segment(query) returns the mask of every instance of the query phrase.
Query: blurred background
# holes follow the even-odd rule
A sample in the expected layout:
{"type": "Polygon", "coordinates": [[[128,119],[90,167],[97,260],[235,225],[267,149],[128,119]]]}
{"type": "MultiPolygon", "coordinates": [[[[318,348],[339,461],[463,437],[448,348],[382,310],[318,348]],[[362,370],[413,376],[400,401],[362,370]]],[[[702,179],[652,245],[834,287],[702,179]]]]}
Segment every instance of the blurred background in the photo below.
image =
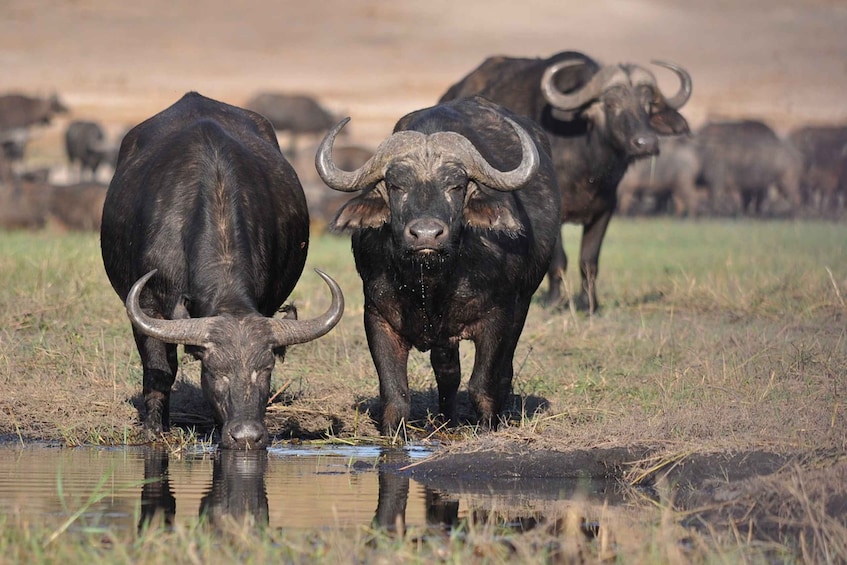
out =
{"type": "MultiPolygon", "coordinates": [[[[493,54],[546,58],[561,50],[580,50],[603,63],[631,62],[646,65],[653,59],[669,60],[684,66],[693,77],[693,97],[681,111],[695,130],[708,120],[755,119],[768,123],[781,137],[804,125],[839,125],[847,122],[847,2],[830,0],[598,0],[590,2],[563,0],[379,1],[375,0],[302,2],[261,0],[252,2],[156,0],[132,3],[101,0],[4,0],[0,5],[0,94],[15,93],[58,102],[63,110],[51,111],[49,123],[35,123],[0,134],[16,175],[29,172],[54,184],[69,184],[88,179],[107,184],[119,139],[128,128],[170,105],[189,89],[240,106],[261,92],[311,96],[332,118],[352,116],[347,144],[368,150],[386,136],[398,118],[410,111],[434,104],[447,88],[493,54]],[[102,134],[93,148],[103,155],[93,174],[67,151],[67,126],[77,121],[97,123],[102,134]]],[[[294,144],[291,132],[280,130],[282,149],[303,149],[295,164],[305,183],[314,182],[313,147],[321,134],[305,134],[294,144]]],[[[667,70],[654,70],[662,88],[673,93],[678,79],[667,70]]]]}

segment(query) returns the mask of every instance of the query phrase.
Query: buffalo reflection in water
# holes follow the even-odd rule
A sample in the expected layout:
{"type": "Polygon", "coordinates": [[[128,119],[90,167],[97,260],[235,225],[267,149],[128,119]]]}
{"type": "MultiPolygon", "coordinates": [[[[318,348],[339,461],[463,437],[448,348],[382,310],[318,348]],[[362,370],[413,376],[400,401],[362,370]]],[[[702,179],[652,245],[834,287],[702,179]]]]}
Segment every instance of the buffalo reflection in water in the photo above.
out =
{"type": "MultiPolygon", "coordinates": [[[[247,451],[219,450],[214,454],[212,483],[200,501],[199,516],[217,529],[230,524],[250,523],[257,528],[267,527],[269,520],[269,511],[265,477],[267,469],[267,450],[247,451]]],[[[166,529],[171,529],[176,511],[176,502],[168,473],[169,455],[166,449],[150,448],[145,454],[145,483],[142,488],[139,530],[143,530],[152,524],[157,515],[161,515],[166,529]]]]}
{"type": "MultiPolygon", "coordinates": [[[[200,501],[199,516],[214,528],[225,530],[228,525],[246,524],[257,529],[266,528],[269,523],[269,508],[265,477],[268,466],[268,454],[266,450],[247,451],[219,450],[215,452],[211,485],[200,501]]],[[[406,534],[406,512],[410,490],[411,474],[404,468],[412,461],[408,453],[401,449],[385,449],[380,455],[378,469],[378,499],[372,525],[381,530],[402,536],[406,534]]],[[[166,449],[150,448],[145,453],[145,483],[142,488],[139,531],[153,525],[155,520],[161,519],[166,529],[172,529],[176,512],[176,500],[169,478],[169,453],[166,449]]],[[[450,492],[462,492],[468,487],[441,477],[440,486],[424,485],[426,528],[430,534],[449,534],[460,525],[458,497],[450,492]]],[[[471,509],[466,520],[473,524],[495,523],[519,531],[526,531],[541,526],[556,531],[559,527],[558,520],[549,521],[536,512],[529,511],[530,515],[518,518],[483,509],[471,509]]],[[[557,491],[545,493],[536,485],[531,488],[543,499],[558,498],[569,489],[560,482],[545,487],[557,491]]],[[[474,490],[499,490],[492,484],[476,484],[474,490]]]]}

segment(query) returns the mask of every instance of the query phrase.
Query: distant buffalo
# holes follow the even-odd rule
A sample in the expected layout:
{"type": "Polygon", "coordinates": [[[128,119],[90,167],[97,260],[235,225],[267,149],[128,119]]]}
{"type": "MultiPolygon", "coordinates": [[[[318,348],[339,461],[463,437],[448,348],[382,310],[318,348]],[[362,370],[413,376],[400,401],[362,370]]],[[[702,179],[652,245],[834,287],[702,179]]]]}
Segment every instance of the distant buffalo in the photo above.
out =
{"type": "Polygon", "coordinates": [[[636,161],[630,165],[618,186],[619,209],[625,214],[633,214],[639,201],[651,196],[655,203],[655,211],[666,211],[668,202],[672,202],[674,216],[697,216],[700,208],[700,193],[697,189],[697,180],[700,169],[699,158],[693,141],[688,136],[675,136],[660,139],[660,153],[656,156],[636,161]]]}
{"type": "Polygon", "coordinates": [[[358,273],[363,281],[365,334],[379,379],[383,410],[381,430],[387,436],[409,421],[411,407],[407,363],[411,347],[429,352],[438,387],[439,411],[450,423],[457,423],[457,395],[460,384],[459,341],[470,340],[475,344],[475,360],[467,390],[482,425],[495,426],[511,392],[514,353],[524,325],[532,295],[542,281],[559,232],[559,197],[546,139],[536,124],[478,96],[446,103],[405,115],[367,163],[351,172],[337,168],[332,156],[332,145],[345,120],[328,133],[316,154],[316,167],[323,181],[331,188],[356,195],[341,208],[332,223],[333,230],[352,232],[352,248],[358,273]]]}
{"type": "Polygon", "coordinates": [[[33,97],[19,94],[0,95],[0,132],[16,128],[24,128],[40,124],[49,124],[54,114],[65,113],[69,110],[59,99],[56,95],[46,98],[33,97]]]}
{"type": "Polygon", "coordinates": [[[847,206],[845,190],[839,179],[842,174],[842,165],[847,157],[847,125],[833,125],[829,126],[806,126],[793,130],[789,135],[790,140],[803,156],[803,171],[800,184],[805,203],[823,214],[837,212],[847,206]]]}
{"type": "Polygon", "coordinates": [[[281,153],[272,125],[259,114],[191,93],[136,127],[124,137],[116,169],[105,201],[101,231],[101,248],[105,269],[112,285],[127,307],[143,368],[144,426],[153,437],[170,427],[170,393],[177,374],[177,343],[201,361],[201,386],[220,426],[222,448],[263,449],[270,439],[263,421],[276,357],[283,355],[287,346],[316,339],[332,329],[343,313],[343,296],[336,282],[319,272],[332,294],[331,306],[323,315],[311,320],[296,320],[296,316],[274,317],[299,280],[308,252],[309,220],[306,201],[297,174],[281,153]]]}
{"type": "Polygon", "coordinates": [[[782,139],[765,123],[755,120],[734,121],[706,123],[696,134],[698,154],[701,164],[700,181],[709,189],[714,211],[758,215],[763,212],[763,207],[771,187],[776,188],[789,205],[789,213],[795,212],[801,203],[799,184],[802,167],[802,156],[792,144],[782,139]],[[729,205],[728,211],[721,209],[729,205]]]}
{"type": "Polygon", "coordinates": [[[102,213],[107,191],[107,185],[94,182],[83,182],[74,185],[53,187],[50,200],[49,211],[51,215],[63,228],[74,231],[99,231],[101,226],[102,213]]]}
{"type": "Polygon", "coordinates": [[[71,166],[78,164],[79,168],[79,176],[81,180],[86,171],[90,172],[90,177],[93,181],[96,176],[97,171],[101,164],[114,165],[117,153],[117,146],[108,142],[104,130],[98,123],[91,121],[72,121],[65,132],[65,145],[67,157],[71,166]]]}
{"type": "Polygon", "coordinates": [[[87,182],[66,186],[50,184],[44,180],[27,180],[23,178],[16,180],[15,185],[6,185],[0,193],[0,229],[40,229],[49,225],[61,230],[82,231],[99,231],[106,192],[106,185],[91,182],[87,182]]]}
{"type": "MultiPolygon", "coordinates": [[[[678,111],[691,96],[691,78],[685,69],[672,63],[653,62],[675,73],[680,81],[679,91],[667,98],[663,95],[651,70],[635,64],[602,65],[580,52],[565,51],[544,59],[491,57],[453,86],[440,98],[441,102],[478,94],[538,123],[547,135],[561,193],[561,221],[583,225],[579,265],[582,278],[582,288],[575,300],[576,308],[594,311],[598,308],[596,289],[600,249],[606,230],[617,204],[617,185],[632,160],[657,155],[659,148],[658,135],[688,134],[688,124],[678,111]]],[[[550,286],[546,301],[552,305],[561,300],[563,274],[567,266],[567,258],[560,241],[548,271],[550,286]]]]}
{"type": "Polygon", "coordinates": [[[34,182],[21,179],[17,179],[14,183],[0,183],[0,228],[7,230],[27,229],[31,230],[44,228],[47,223],[54,187],[44,182],[34,182]]]}
{"type": "Polygon", "coordinates": [[[324,134],[337,122],[336,117],[322,106],[314,97],[303,94],[293,94],[278,92],[262,92],[253,96],[245,103],[245,107],[262,115],[270,121],[275,130],[291,134],[291,143],[290,152],[292,157],[296,154],[295,139],[302,134],[324,134]]]}

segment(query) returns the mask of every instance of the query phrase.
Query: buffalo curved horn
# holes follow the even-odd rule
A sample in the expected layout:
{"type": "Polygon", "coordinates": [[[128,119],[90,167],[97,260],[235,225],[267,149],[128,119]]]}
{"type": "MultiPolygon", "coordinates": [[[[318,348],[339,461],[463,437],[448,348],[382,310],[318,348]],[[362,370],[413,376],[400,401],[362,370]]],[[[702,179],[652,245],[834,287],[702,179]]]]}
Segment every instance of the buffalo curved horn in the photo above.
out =
{"type": "Polygon", "coordinates": [[[617,64],[602,67],[583,87],[569,94],[565,94],[558,89],[553,80],[556,74],[566,68],[583,65],[586,63],[581,60],[565,60],[551,65],[546,68],[541,80],[541,91],[548,103],[560,110],[567,111],[575,110],[584,106],[599,96],[604,89],[616,79],[615,75],[624,73],[617,64]]]}
{"type": "Polygon", "coordinates": [[[379,168],[380,160],[376,159],[378,152],[361,167],[355,171],[345,171],[338,168],[332,160],[332,147],[336,137],[344,126],[351,120],[349,116],[340,122],[327,133],[318,148],[315,159],[315,167],[320,177],[327,186],[336,190],[346,192],[355,192],[368,184],[376,181],[380,173],[379,168]]]}
{"type": "Polygon", "coordinates": [[[666,100],[667,105],[674,109],[680,109],[688,100],[692,93],[692,80],[690,74],[682,67],[674,63],[660,60],[653,60],[651,63],[658,66],[666,68],[676,73],[680,80],[680,89],[674,96],[666,100]]]}
{"type": "Polygon", "coordinates": [[[137,330],[143,334],[160,340],[169,343],[200,346],[207,346],[209,331],[216,317],[193,319],[168,320],[153,318],[144,313],[139,302],[139,297],[145,284],[157,272],[155,268],[137,280],[132,287],[125,301],[128,317],[137,330]]]}
{"type": "Polygon", "coordinates": [[[324,314],[316,318],[308,320],[299,320],[280,318],[271,318],[270,321],[276,346],[284,346],[304,343],[318,338],[329,332],[338,322],[342,316],[344,308],[344,298],[340,286],[329,275],[315,268],[316,273],[326,282],[330,289],[332,297],[331,305],[324,314]]]}
{"type": "Polygon", "coordinates": [[[503,117],[515,131],[520,141],[522,154],[521,163],[514,169],[510,171],[501,171],[493,167],[479,152],[472,142],[460,134],[453,132],[437,132],[428,136],[428,143],[432,144],[437,149],[458,155],[463,163],[469,176],[487,186],[496,190],[506,192],[515,190],[521,187],[537,172],[540,161],[536,146],[525,129],[508,117],[503,117]]]}

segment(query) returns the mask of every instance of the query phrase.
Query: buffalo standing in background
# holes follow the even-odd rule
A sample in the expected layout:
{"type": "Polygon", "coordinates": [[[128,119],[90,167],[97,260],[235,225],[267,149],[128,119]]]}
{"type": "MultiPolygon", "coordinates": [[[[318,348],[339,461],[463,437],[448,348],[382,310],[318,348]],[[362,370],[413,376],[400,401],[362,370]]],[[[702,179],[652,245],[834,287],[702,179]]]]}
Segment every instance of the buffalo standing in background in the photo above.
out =
{"type": "Polygon", "coordinates": [[[734,121],[706,123],[698,132],[696,138],[701,165],[700,180],[710,191],[713,211],[721,213],[727,206],[730,213],[761,214],[770,187],[775,186],[790,205],[792,214],[800,204],[799,180],[802,169],[802,157],[792,144],[783,140],[766,124],[755,120],[734,121]]]}
{"type": "Polygon", "coordinates": [[[182,344],[202,362],[201,385],[221,428],[221,445],[226,448],[261,448],[267,446],[268,434],[263,422],[276,355],[282,355],[286,346],[315,339],[327,333],[342,317],[343,297],[335,281],[320,272],[332,291],[332,303],[326,314],[309,321],[272,318],[296,285],[305,263],[309,238],[309,221],[305,198],[296,174],[280,152],[272,126],[261,115],[190,93],[172,106],[132,129],[123,140],[116,171],[105,201],[101,231],[103,261],[111,284],[126,304],[143,367],[143,394],[147,412],[144,426],[155,435],[169,428],[169,397],[177,372],[177,344],[182,344]]]}
{"type": "Polygon", "coordinates": [[[700,167],[699,159],[694,142],[690,137],[665,137],[660,140],[660,151],[659,155],[632,163],[619,183],[618,188],[619,210],[625,214],[633,214],[639,198],[653,196],[656,211],[665,211],[670,200],[673,204],[673,212],[678,218],[687,215],[693,217],[698,215],[701,197],[696,185],[700,167]]]}
{"type": "Polygon", "coordinates": [[[825,214],[837,212],[847,206],[845,190],[839,180],[843,163],[847,154],[847,126],[806,126],[793,130],[789,135],[789,139],[802,155],[804,163],[800,183],[800,189],[805,203],[825,214]]]}
{"type": "Polygon", "coordinates": [[[80,181],[86,171],[90,171],[90,177],[94,180],[97,171],[101,164],[106,163],[114,166],[114,156],[116,152],[116,147],[108,143],[103,129],[98,123],[91,121],[72,121],[65,132],[65,145],[67,157],[71,166],[78,162],[80,170],[80,181]]]}
{"type": "Polygon", "coordinates": [[[316,155],[316,168],[328,187],[347,192],[362,191],[340,209],[331,226],[335,230],[352,230],[352,247],[357,270],[363,281],[365,331],[380,383],[380,395],[383,403],[382,432],[388,436],[411,416],[407,365],[410,348],[428,352],[437,381],[440,413],[455,424],[457,416],[456,396],[460,384],[459,341],[467,338],[475,343],[474,365],[467,390],[482,424],[493,425],[506,404],[513,378],[513,358],[533,294],[544,277],[559,230],[559,197],[545,137],[535,124],[483,99],[474,97],[414,112],[400,119],[393,132],[364,166],[350,173],[336,168],[331,155],[333,142],[346,120],[327,134],[316,155]]]}
{"type": "Polygon", "coordinates": [[[32,97],[20,94],[0,95],[0,132],[16,128],[27,128],[33,125],[44,124],[49,124],[54,114],[65,113],[69,110],[64,106],[56,95],[46,98],[32,97]]]}
{"type": "Polygon", "coordinates": [[[14,170],[14,163],[23,161],[26,149],[30,136],[29,128],[20,127],[9,129],[4,131],[0,131],[0,183],[5,183],[9,184],[13,183],[15,179],[14,170]]]}
{"type": "MultiPolygon", "coordinates": [[[[443,94],[441,102],[478,94],[540,124],[548,137],[561,195],[561,221],[584,225],[579,261],[583,287],[575,302],[578,308],[594,312],[598,306],[595,287],[601,244],[617,203],[616,187],[630,163],[635,159],[656,155],[659,149],[657,134],[668,135],[689,133],[688,122],[676,111],[686,103],[691,93],[691,78],[685,70],[671,63],[654,62],[675,72],[681,81],[681,89],[667,100],[661,92],[652,73],[643,67],[630,64],[601,65],[581,52],[560,52],[547,59],[491,57],[443,94]]],[[[549,269],[550,287],[546,302],[551,305],[560,302],[562,278],[567,266],[567,258],[560,240],[549,269]]]]}
{"type": "Polygon", "coordinates": [[[289,157],[296,157],[296,137],[303,134],[323,134],[333,126],[338,119],[320,105],[316,99],[310,96],[301,94],[290,94],[278,92],[261,92],[252,97],[245,103],[245,107],[266,117],[277,131],[289,133],[291,136],[290,140],[289,157]]]}

